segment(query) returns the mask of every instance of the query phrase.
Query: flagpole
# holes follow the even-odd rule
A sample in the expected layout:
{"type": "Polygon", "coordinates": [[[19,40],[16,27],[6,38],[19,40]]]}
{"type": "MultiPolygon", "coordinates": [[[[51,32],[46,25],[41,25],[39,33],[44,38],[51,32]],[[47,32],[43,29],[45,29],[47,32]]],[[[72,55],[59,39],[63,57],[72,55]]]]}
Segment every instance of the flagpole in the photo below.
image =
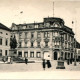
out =
{"type": "Polygon", "coordinates": [[[54,16],[54,1],[53,3],[53,18],[54,16]]]}
{"type": "Polygon", "coordinates": [[[76,63],[76,56],[77,58],[76,53],[76,19],[75,21],[75,41],[74,46],[75,44],[75,51],[74,49],[75,55],[75,57],[74,66],[78,65],[76,63]]]}

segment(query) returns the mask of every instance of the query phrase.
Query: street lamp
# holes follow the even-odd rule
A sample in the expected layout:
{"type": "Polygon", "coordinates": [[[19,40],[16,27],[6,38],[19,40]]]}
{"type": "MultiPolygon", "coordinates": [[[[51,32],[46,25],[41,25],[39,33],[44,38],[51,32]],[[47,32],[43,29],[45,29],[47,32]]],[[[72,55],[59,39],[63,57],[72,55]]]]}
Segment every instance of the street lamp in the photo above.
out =
{"type": "Polygon", "coordinates": [[[63,43],[63,39],[62,35],[65,33],[61,32],[60,31],[61,38],[60,36],[61,40],[60,38],[61,42],[61,43],[60,56],[58,62],[56,69],[65,69],[64,62],[62,59],[62,53],[63,43]]]}
{"type": "Polygon", "coordinates": [[[74,66],[76,66],[76,39],[74,37],[74,66]]]}

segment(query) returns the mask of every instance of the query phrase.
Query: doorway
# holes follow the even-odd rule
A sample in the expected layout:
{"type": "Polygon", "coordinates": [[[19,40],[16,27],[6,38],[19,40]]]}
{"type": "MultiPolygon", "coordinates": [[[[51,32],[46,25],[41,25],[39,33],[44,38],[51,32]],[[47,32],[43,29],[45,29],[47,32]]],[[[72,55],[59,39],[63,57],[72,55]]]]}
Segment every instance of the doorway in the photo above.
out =
{"type": "Polygon", "coordinates": [[[50,60],[51,59],[50,54],[50,53],[46,51],[45,53],[44,51],[44,59],[50,60]]]}
{"type": "Polygon", "coordinates": [[[73,53],[71,53],[71,59],[73,59],[73,53]]]}
{"type": "Polygon", "coordinates": [[[22,57],[22,52],[20,52],[22,51],[18,52],[18,56],[21,57],[22,57]]]}
{"type": "Polygon", "coordinates": [[[57,60],[57,52],[54,52],[54,60],[57,60]]]}

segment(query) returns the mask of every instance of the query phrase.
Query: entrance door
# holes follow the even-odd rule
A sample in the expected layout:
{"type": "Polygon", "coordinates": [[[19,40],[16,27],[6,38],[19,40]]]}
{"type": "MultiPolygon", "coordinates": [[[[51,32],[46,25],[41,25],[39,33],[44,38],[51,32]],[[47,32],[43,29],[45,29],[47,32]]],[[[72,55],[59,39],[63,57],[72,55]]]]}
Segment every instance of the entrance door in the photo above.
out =
{"type": "Polygon", "coordinates": [[[71,59],[73,59],[73,53],[71,53],[71,59]]]}
{"type": "Polygon", "coordinates": [[[54,60],[57,60],[57,52],[54,52],[54,60]]]}
{"type": "Polygon", "coordinates": [[[18,52],[18,56],[21,57],[22,57],[22,52],[18,52]]]}
{"type": "Polygon", "coordinates": [[[65,52],[65,60],[67,60],[67,52],[65,52]]]}
{"type": "Polygon", "coordinates": [[[44,59],[50,60],[51,56],[50,58],[50,53],[48,52],[44,52],[44,59]]]}

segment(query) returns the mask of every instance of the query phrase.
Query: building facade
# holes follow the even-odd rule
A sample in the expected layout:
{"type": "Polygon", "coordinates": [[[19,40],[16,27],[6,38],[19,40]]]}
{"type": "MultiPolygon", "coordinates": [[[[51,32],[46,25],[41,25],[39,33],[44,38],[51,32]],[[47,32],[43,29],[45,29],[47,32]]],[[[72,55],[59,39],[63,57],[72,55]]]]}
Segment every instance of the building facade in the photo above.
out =
{"type": "Polygon", "coordinates": [[[76,59],[79,59],[80,62],[80,44],[76,39],[76,48],[74,47],[76,50],[76,59]]]}
{"type": "Polygon", "coordinates": [[[60,58],[64,59],[65,60],[69,58],[74,58],[74,34],[71,28],[70,28],[66,26],[65,25],[65,21],[64,23],[63,19],[59,18],[49,17],[48,18],[44,18],[43,22],[38,23],[22,24],[15,24],[13,23],[11,28],[12,30],[11,34],[12,34],[13,37],[15,34],[17,41],[17,49],[16,47],[17,51],[17,56],[22,57],[26,57],[32,59],[44,59],[42,58],[46,59],[57,60],[60,58]]]}
{"type": "Polygon", "coordinates": [[[11,30],[4,25],[0,23],[0,54],[1,58],[3,56],[9,56],[10,44],[10,38],[11,30]]]}

